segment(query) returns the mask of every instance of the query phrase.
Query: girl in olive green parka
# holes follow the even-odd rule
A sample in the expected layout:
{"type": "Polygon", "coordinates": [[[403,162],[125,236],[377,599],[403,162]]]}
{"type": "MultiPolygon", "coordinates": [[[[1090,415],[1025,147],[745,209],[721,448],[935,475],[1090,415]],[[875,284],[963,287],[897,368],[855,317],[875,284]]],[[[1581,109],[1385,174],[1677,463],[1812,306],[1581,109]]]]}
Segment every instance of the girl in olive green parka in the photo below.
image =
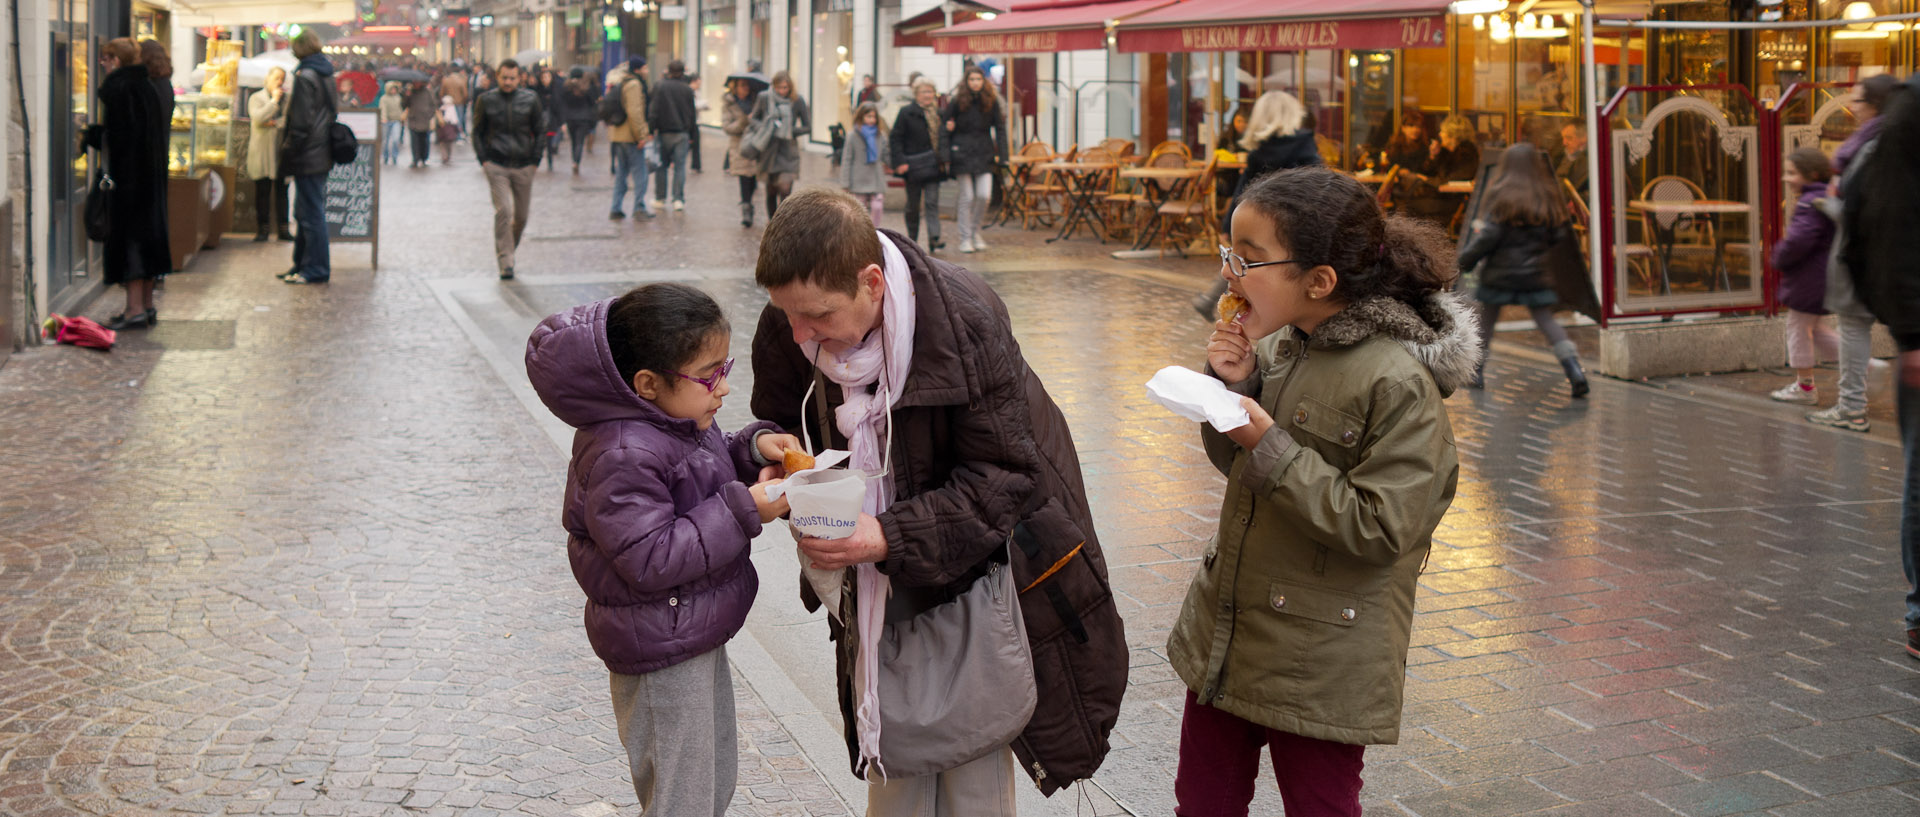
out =
{"type": "Polygon", "coordinates": [[[1288,817],[1358,816],[1363,746],[1397,742],[1416,581],[1429,551],[1432,533],[1452,501],[1457,481],[1457,454],[1443,399],[1471,378],[1480,355],[1474,311],[1448,288],[1455,270],[1439,232],[1410,220],[1384,217],[1371,192],[1350,177],[1319,167],[1273,173],[1250,185],[1238,200],[1221,273],[1245,307],[1217,325],[1208,342],[1209,371],[1242,397],[1253,422],[1223,435],[1203,425],[1203,440],[1212,462],[1229,478],[1217,535],[1194,579],[1167,645],[1172,666],[1188,687],[1176,784],[1177,816],[1246,815],[1262,746],[1269,748],[1288,817]]]}

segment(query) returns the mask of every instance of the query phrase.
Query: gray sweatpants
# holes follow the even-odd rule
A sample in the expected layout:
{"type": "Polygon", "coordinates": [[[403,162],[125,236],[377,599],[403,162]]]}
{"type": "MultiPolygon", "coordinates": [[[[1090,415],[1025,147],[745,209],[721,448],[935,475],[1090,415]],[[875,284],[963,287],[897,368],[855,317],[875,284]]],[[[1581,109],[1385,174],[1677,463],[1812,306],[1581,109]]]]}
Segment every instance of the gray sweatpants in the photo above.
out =
{"type": "Polygon", "coordinates": [[[733,686],[724,646],[684,662],[646,675],[610,674],[610,688],[619,737],[628,754],[635,791],[645,817],[723,817],[735,793],[737,773],[737,744],[733,686]]]}

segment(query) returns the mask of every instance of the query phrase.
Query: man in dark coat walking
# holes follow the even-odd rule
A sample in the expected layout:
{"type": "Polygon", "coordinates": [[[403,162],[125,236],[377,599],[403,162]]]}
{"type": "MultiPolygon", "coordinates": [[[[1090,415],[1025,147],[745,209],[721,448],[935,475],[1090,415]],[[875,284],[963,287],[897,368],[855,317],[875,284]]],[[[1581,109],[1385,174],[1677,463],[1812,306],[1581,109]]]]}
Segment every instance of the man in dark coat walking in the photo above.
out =
{"type": "MultiPolygon", "coordinates": [[[[904,622],[962,595],[1014,546],[1010,557],[1032,653],[1038,702],[1024,731],[1006,747],[944,772],[913,777],[871,775],[870,814],[907,813],[901,804],[923,797],[980,805],[972,815],[1000,815],[992,803],[1013,803],[1013,757],[1047,795],[1093,774],[1104,758],[1126,681],[1129,654],[1089,510],[1077,456],[1066,420],[1021,355],[1005,305],[979,275],[932,257],[902,235],[873,228],[867,208],[844,191],[813,187],[781,205],[761,244],[755,279],[770,295],[753,340],[753,414],[797,432],[804,424],[823,445],[853,451],[855,468],[866,458],[891,462],[889,483],[868,488],[892,499],[877,513],[862,513],[852,535],[832,541],[803,536],[798,545],[818,569],[875,568],[890,586],[885,622],[904,622]],[[812,402],[803,409],[803,396],[816,384],[812,402]]],[[[841,706],[856,774],[864,773],[868,751],[856,722],[851,672],[861,628],[835,625],[841,706]]],[[[865,590],[841,594],[840,621],[856,622],[871,597],[865,590]]],[[[815,608],[820,596],[807,584],[801,598],[815,608]]]]}
{"type": "Polygon", "coordinates": [[[671,169],[672,210],[683,211],[685,202],[685,180],[691,144],[691,133],[698,129],[695,95],[688,82],[684,63],[677,59],[669,63],[666,76],[649,95],[647,119],[658,139],[661,168],[655,183],[654,209],[665,208],[669,187],[668,173],[671,169]]]}
{"type": "Polygon", "coordinates": [[[328,282],[331,273],[329,239],[325,213],[325,183],[333,164],[329,133],[337,117],[338,103],[332,62],[321,53],[323,43],[313,29],[304,30],[293,40],[292,51],[299,61],[282,135],[280,171],[294,179],[296,236],[293,267],[280,277],[288,284],[315,284],[328,282]]]}
{"type": "Polygon", "coordinates": [[[517,62],[508,58],[497,69],[497,88],[480,94],[473,103],[471,138],[476,154],[486,176],[495,213],[494,224],[495,249],[500,280],[511,280],[514,276],[515,255],[530,214],[532,182],[544,150],[546,115],[539,95],[521,85],[523,79],[517,62]]]}

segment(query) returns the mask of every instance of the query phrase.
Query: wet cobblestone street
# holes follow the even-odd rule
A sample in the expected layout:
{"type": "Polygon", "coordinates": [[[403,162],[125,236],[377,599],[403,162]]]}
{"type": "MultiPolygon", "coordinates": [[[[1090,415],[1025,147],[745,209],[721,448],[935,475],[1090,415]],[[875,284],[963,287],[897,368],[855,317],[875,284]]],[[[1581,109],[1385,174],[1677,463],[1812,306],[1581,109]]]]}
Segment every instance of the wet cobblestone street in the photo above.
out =
{"type": "MultiPolygon", "coordinates": [[[[533,401],[519,365],[527,330],[550,311],[661,279],[701,285],[728,309],[741,362],[763,297],[750,278],[760,226],[744,229],[712,135],[706,174],[689,178],[689,211],[646,221],[608,221],[605,145],[577,177],[540,171],[516,282],[495,280],[486,185],[466,153],[449,168],[387,170],[379,270],[358,246],[335,246],[333,284],[282,286],[288,245],[229,241],[165,283],[156,330],[126,333],[111,355],[64,347],[30,348],[0,368],[0,800],[0,815],[632,815],[638,810],[614,728],[604,669],[587,646],[558,522],[566,433],[533,401]]],[[[1489,368],[1489,390],[1448,400],[1463,456],[1460,490],[1421,582],[1402,743],[1367,752],[1368,815],[1920,815],[1920,666],[1900,649],[1899,449],[1885,438],[1814,428],[1793,411],[1600,379],[1588,401],[1569,401],[1558,368],[1503,354],[1489,368]]],[[[1115,262],[1088,238],[1044,246],[1044,235],[997,228],[987,253],[947,256],[983,272],[1008,302],[1021,345],[1073,427],[1134,656],[1129,694],[1098,784],[1048,801],[1023,793],[1023,814],[1170,815],[1182,688],[1164,661],[1165,638],[1215,523],[1223,481],[1206,461],[1195,428],[1148,401],[1141,383],[1165,364],[1197,365],[1205,329],[1186,302],[1214,268],[1196,261],[1115,262]]],[[[733,656],[741,732],[741,783],[731,814],[820,816],[864,813],[840,743],[824,624],[793,600],[794,550],[782,530],[754,543],[764,591],[733,656]]],[[[752,373],[740,366],[721,426],[744,423],[752,373]]],[[[1260,787],[1255,813],[1281,812],[1269,778],[1260,787]]],[[[96,318],[118,311],[116,290],[94,305],[96,318]]]]}

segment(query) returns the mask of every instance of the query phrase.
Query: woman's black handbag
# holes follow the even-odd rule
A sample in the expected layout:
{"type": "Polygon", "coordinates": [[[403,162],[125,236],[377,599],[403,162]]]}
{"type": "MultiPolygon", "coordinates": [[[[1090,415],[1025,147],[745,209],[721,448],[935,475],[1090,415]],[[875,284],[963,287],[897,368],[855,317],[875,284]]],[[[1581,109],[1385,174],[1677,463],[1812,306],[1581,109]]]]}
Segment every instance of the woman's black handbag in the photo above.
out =
{"type": "Polygon", "coordinates": [[[909,154],[901,158],[908,168],[904,177],[909,183],[920,184],[940,181],[942,177],[938,157],[933,150],[919,153],[909,154]]]}
{"type": "Polygon", "coordinates": [[[112,192],[115,184],[103,167],[96,174],[94,181],[87,194],[84,206],[84,229],[89,240],[103,242],[107,240],[112,229],[112,221],[110,213],[112,192]]]}

